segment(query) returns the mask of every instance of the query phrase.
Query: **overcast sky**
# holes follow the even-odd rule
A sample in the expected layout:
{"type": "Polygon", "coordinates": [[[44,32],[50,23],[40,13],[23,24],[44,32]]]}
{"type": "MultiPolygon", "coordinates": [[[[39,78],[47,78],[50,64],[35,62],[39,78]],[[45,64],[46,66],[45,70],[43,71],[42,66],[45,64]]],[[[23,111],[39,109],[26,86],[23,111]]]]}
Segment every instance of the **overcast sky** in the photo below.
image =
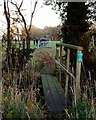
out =
{"type": "MultiPolygon", "coordinates": [[[[43,0],[38,0],[38,4],[35,12],[35,16],[33,18],[33,25],[34,25],[39,28],[44,28],[46,26],[56,26],[60,24],[61,22],[61,20],[58,13],[57,15],[54,10],[51,9],[51,6],[45,6],[41,3],[43,3],[43,0]]],[[[23,11],[24,15],[27,15],[25,16],[27,23],[28,26],[30,22],[30,15],[31,17],[30,13],[31,15],[31,9],[33,9],[34,3],[36,0],[24,0],[24,2],[22,8],[22,9],[26,9],[27,10],[23,11]],[[30,1],[32,1],[32,5],[31,3],[30,1]]],[[[5,29],[6,27],[6,21],[5,17],[3,13],[3,7],[2,3],[3,5],[3,0],[0,0],[0,30],[1,29],[5,29]]],[[[22,2],[20,1],[22,0],[12,0],[14,1],[18,1],[18,3],[22,2]]],[[[15,8],[11,6],[10,9],[15,8]]],[[[1,30],[0,31],[1,34],[1,30]]]]}
{"type": "MultiPolygon", "coordinates": [[[[39,28],[44,28],[46,26],[56,26],[60,24],[61,22],[61,18],[60,20],[59,14],[56,14],[55,11],[54,12],[51,8],[51,6],[44,6],[43,4],[43,0],[38,0],[38,3],[36,9],[35,14],[33,18],[33,22],[32,24],[39,28]]],[[[24,0],[24,2],[22,8],[22,9],[26,9],[27,10],[23,11],[24,15],[27,15],[25,16],[27,23],[28,26],[30,22],[30,17],[31,11],[33,8],[34,2],[36,0],[24,0]],[[31,5],[31,2],[30,1],[33,1],[31,5]]],[[[3,14],[3,5],[2,6],[1,4],[3,4],[3,1],[4,0],[0,0],[0,22],[0,29],[4,29],[6,28],[6,20],[4,15],[3,14]]],[[[22,0],[17,0],[19,2],[22,0]]],[[[11,8],[12,9],[13,9],[12,5],[11,8]]],[[[15,1],[17,1],[15,0],[13,0],[15,1]]],[[[0,31],[1,33],[1,30],[0,31]]]]}

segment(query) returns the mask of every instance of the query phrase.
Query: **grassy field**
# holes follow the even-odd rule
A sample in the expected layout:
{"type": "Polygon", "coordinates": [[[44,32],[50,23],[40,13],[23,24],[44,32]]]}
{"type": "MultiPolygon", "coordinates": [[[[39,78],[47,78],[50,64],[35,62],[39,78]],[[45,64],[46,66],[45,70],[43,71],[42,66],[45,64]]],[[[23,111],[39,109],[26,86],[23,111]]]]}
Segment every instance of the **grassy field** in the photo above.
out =
{"type": "MultiPolygon", "coordinates": [[[[50,47],[49,46],[53,48],[56,48],[56,43],[60,43],[60,41],[52,41],[46,45],[46,47],[50,47]]],[[[40,42],[38,42],[38,46],[34,46],[34,44],[32,40],[30,43],[30,48],[35,48],[33,47],[39,48],[40,42]]],[[[14,40],[12,43],[16,45],[18,47],[19,47],[19,43],[17,41],[17,44],[15,44],[14,40]]],[[[8,43],[3,43],[3,45],[6,49],[7,44],[8,43]]],[[[22,44],[22,42],[20,42],[21,44],[21,49],[23,47],[22,44]]]]}
{"type": "MultiPolygon", "coordinates": [[[[60,43],[60,41],[52,41],[46,45],[48,46],[46,47],[51,46],[52,48],[56,48],[56,43],[60,43]]],[[[32,47],[30,48],[34,47],[33,41],[31,41],[30,47],[32,47]]],[[[38,44],[38,48],[40,43],[40,41],[38,44]]],[[[36,47],[36,46],[35,45],[35,47],[36,47]]]]}

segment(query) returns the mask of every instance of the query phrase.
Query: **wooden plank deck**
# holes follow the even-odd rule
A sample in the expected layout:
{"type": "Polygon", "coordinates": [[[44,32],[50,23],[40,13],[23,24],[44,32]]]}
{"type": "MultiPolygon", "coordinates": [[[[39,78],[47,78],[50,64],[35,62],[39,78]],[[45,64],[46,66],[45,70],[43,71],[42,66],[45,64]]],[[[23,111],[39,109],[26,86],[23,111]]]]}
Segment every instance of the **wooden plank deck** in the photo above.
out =
{"type": "Polygon", "coordinates": [[[60,112],[64,110],[65,103],[64,99],[65,101],[64,92],[60,84],[57,80],[57,78],[51,75],[41,75],[42,79],[43,86],[44,92],[46,98],[46,102],[48,106],[49,110],[49,111],[60,112]]]}

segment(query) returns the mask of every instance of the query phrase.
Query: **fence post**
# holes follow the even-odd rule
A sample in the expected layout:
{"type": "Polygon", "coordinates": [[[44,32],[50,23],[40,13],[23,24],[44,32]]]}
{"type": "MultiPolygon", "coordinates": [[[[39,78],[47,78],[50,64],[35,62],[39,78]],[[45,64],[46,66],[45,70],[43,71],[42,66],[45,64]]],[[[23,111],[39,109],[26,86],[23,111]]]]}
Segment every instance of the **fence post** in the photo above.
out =
{"type": "Polygon", "coordinates": [[[49,47],[51,47],[51,40],[49,40],[49,47]]]}
{"type": "MultiPolygon", "coordinates": [[[[66,78],[65,91],[65,103],[67,107],[67,102],[68,90],[68,83],[69,77],[67,73],[66,78]]],[[[67,48],[67,64],[66,62],[67,66],[67,70],[69,71],[70,61],[70,50],[71,49],[67,48]]]]}
{"type": "MultiPolygon", "coordinates": [[[[59,49],[59,63],[62,64],[62,44],[59,49]]],[[[59,68],[59,81],[61,84],[61,68],[59,68]]]]}
{"type": "Polygon", "coordinates": [[[76,101],[78,101],[80,94],[80,81],[81,67],[82,58],[83,54],[82,51],[78,50],[77,51],[77,57],[76,70],[76,101]]]}
{"type": "Polygon", "coordinates": [[[0,40],[0,51],[1,49],[0,56],[0,119],[2,119],[2,62],[3,60],[2,55],[4,52],[2,48],[2,45],[0,40]]]}
{"type": "MultiPolygon", "coordinates": [[[[56,46],[56,60],[59,61],[59,49],[57,45],[56,46]]],[[[56,64],[56,73],[58,77],[58,72],[59,66],[60,65],[56,64]]]]}

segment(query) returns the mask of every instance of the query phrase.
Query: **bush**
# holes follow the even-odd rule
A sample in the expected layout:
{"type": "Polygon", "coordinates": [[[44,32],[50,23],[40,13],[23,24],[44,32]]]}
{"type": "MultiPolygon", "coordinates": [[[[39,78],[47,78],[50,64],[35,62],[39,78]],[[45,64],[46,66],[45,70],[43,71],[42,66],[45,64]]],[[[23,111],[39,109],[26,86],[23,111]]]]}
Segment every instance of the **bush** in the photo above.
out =
{"type": "Polygon", "coordinates": [[[41,110],[40,106],[38,102],[36,102],[36,97],[34,93],[33,95],[34,91],[30,90],[31,91],[27,91],[29,92],[25,94],[24,93],[17,90],[13,91],[15,90],[11,87],[10,88],[9,86],[8,91],[6,94],[4,91],[3,96],[3,100],[2,102],[3,108],[2,108],[4,112],[3,111],[3,116],[4,120],[5,118],[9,119],[10,118],[22,119],[35,118],[33,119],[41,118],[42,116],[42,108],[41,110]],[[30,99],[30,97],[28,97],[29,96],[32,95],[30,99]],[[26,98],[27,96],[27,99],[26,98]]]}

